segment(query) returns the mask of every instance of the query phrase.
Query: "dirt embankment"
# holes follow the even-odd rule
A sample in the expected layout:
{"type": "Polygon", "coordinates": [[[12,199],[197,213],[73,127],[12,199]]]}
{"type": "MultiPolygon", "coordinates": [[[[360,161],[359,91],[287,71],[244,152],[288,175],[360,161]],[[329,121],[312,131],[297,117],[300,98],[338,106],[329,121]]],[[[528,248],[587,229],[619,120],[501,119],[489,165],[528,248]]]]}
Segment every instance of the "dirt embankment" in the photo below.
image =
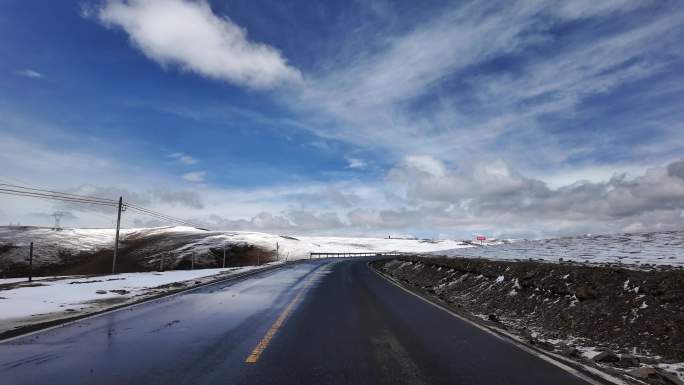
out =
{"type": "Polygon", "coordinates": [[[404,283],[438,298],[458,310],[492,321],[538,346],[583,360],[589,360],[627,372],[631,371],[638,377],[651,383],[668,383],[667,374],[658,369],[658,373],[636,368],[647,366],[678,369],[670,364],[684,362],[684,271],[677,269],[666,271],[649,271],[620,268],[595,267],[570,263],[512,262],[462,258],[425,258],[414,257],[375,262],[375,267],[404,283]],[[595,358],[595,352],[608,352],[595,358]]]}

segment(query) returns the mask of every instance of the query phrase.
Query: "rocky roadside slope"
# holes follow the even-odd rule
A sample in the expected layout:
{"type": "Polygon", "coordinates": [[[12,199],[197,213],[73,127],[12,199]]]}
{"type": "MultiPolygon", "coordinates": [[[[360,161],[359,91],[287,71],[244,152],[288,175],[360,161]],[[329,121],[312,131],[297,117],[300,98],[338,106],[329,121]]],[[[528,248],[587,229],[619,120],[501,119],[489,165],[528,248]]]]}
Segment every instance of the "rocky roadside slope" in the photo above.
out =
{"type": "Polygon", "coordinates": [[[542,348],[619,372],[636,380],[652,384],[684,384],[684,272],[681,268],[661,269],[657,271],[595,266],[575,263],[555,263],[531,261],[495,261],[482,259],[409,257],[375,262],[375,267],[406,285],[435,297],[458,311],[490,321],[542,348]]]}

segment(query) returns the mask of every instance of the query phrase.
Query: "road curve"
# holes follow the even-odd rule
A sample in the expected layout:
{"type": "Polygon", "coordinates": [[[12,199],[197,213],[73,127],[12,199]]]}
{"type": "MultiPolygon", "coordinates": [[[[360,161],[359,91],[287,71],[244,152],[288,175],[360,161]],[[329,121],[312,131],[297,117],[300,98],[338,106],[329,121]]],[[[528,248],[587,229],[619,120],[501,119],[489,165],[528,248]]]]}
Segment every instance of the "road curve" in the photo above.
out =
{"type": "Polygon", "coordinates": [[[582,380],[407,293],[372,272],[364,259],[338,260],[304,262],[231,282],[217,284],[84,320],[0,344],[0,376],[3,384],[123,384],[479,384],[484,385],[507,384],[587,384],[582,380]]]}

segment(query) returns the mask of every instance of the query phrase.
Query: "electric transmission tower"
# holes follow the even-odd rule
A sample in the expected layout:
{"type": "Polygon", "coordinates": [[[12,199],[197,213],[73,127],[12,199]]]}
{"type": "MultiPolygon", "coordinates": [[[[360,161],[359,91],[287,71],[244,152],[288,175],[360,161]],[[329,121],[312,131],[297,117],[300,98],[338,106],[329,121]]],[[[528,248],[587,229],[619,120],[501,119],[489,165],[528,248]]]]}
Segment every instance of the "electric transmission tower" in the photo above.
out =
{"type": "Polygon", "coordinates": [[[64,213],[60,212],[56,212],[51,215],[54,217],[55,221],[54,225],[53,230],[58,231],[62,230],[61,225],[61,219],[64,215],[64,213]]]}

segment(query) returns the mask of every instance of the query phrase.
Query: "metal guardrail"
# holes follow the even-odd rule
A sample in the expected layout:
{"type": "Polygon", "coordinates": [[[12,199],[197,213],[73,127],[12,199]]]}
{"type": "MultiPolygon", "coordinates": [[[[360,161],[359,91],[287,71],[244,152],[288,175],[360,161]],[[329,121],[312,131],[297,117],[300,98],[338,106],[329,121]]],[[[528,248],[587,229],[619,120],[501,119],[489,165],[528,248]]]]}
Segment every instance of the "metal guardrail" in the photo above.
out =
{"type": "Polygon", "coordinates": [[[398,256],[403,255],[403,253],[397,252],[344,252],[340,253],[330,252],[310,252],[309,259],[316,258],[343,258],[350,257],[373,256],[398,256]]]}

